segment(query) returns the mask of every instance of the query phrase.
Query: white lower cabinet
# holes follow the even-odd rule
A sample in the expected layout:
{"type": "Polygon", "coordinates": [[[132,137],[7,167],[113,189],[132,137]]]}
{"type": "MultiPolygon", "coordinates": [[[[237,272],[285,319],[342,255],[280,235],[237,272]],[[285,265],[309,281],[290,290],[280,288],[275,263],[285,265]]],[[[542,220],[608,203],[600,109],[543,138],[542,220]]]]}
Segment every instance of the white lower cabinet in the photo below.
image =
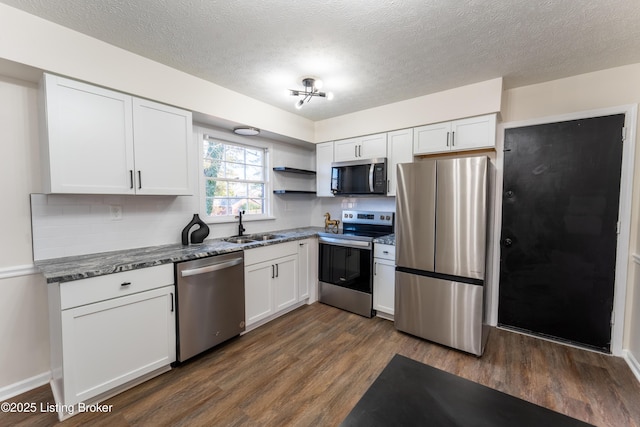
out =
{"type": "Polygon", "coordinates": [[[298,302],[298,242],[287,242],[248,250],[245,251],[245,312],[246,326],[248,327],[275,314],[280,311],[284,310],[298,302]]]}
{"type": "Polygon", "coordinates": [[[304,239],[245,250],[245,321],[248,330],[259,326],[306,303],[311,304],[317,300],[317,268],[318,246],[316,238],[304,239]]]}
{"type": "Polygon", "coordinates": [[[53,371],[52,387],[56,401],[63,408],[59,414],[61,419],[73,414],[68,408],[75,404],[99,401],[101,396],[106,398],[120,387],[135,384],[135,380],[164,372],[175,359],[175,309],[173,277],[173,264],[160,266],[58,284],[50,284],[49,291],[52,371],[53,371]]]}
{"type": "Polygon", "coordinates": [[[374,246],[374,270],[373,293],[373,307],[381,317],[391,317],[394,315],[395,293],[395,246],[375,243],[374,246]]]}

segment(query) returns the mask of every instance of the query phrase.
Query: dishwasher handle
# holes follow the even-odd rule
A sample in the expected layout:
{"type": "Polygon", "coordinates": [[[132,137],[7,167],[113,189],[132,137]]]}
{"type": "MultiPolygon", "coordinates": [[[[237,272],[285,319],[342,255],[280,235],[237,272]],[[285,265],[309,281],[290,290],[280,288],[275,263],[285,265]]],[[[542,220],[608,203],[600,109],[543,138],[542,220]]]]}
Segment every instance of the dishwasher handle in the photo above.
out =
{"type": "Polygon", "coordinates": [[[240,264],[243,262],[243,258],[235,258],[231,260],[194,269],[184,270],[181,273],[181,277],[187,277],[216,271],[232,267],[240,264]]]}

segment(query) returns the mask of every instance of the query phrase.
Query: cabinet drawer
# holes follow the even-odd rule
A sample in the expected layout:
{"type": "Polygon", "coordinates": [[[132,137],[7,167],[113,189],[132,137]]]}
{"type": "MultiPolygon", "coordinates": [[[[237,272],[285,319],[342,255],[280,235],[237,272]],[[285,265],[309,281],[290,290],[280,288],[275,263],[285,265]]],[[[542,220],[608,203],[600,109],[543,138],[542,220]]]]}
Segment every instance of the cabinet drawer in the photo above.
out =
{"type": "Polygon", "coordinates": [[[376,243],[374,246],[374,258],[380,258],[395,261],[395,246],[393,245],[380,244],[376,243]]]}
{"type": "Polygon", "coordinates": [[[294,241],[276,244],[250,249],[244,251],[245,257],[245,266],[252,265],[260,262],[264,262],[291,255],[297,255],[299,241],[294,241]]]}
{"type": "Polygon", "coordinates": [[[170,263],[163,265],[117,273],[73,281],[60,284],[61,310],[70,308],[132,294],[174,284],[174,265],[170,263]]]}

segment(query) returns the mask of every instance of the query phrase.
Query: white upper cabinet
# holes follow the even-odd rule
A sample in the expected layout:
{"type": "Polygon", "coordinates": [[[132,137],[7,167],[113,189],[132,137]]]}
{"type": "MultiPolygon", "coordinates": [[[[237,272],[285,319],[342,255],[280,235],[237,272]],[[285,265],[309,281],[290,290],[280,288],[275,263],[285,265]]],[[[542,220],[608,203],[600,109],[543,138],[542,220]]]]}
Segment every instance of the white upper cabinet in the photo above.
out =
{"type": "Polygon", "coordinates": [[[334,161],[338,162],[343,161],[347,161],[385,157],[387,157],[387,134],[383,133],[354,138],[335,141],[334,146],[334,161]]]}
{"type": "Polygon", "coordinates": [[[317,197],[335,197],[331,191],[331,164],[334,160],[334,142],[326,142],[316,145],[316,193],[317,197]]]}
{"type": "Polygon", "coordinates": [[[452,151],[460,151],[495,148],[496,118],[496,114],[488,115],[418,127],[414,129],[413,154],[417,155],[437,153],[452,151]]]}
{"type": "Polygon", "coordinates": [[[134,139],[137,194],[191,195],[189,181],[189,143],[192,130],[192,122],[191,113],[183,110],[146,100],[133,98],[134,139]]]}
{"type": "Polygon", "coordinates": [[[44,74],[42,88],[42,131],[42,159],[44,192],[51,193],[104,194],[149,194],[182,195],[191,194],[188,169],[189,143],[191,136],[192,118],[190,112],[149,101],[138,99],[125,94],[48,74],[44,74]]]}
{"type": "Polygon", "coordinates": [[[396,174],[397,164],[402,163],[409,163],[413,162],[413,155],[412,151],[413,147],[413,129],[405,129],[402,130],[391,132],[387,134],[387,150],[388,154],[387,161],[387,178],[388,182],[387,189],[387,196],[396,196],[396,174]]]}
{"type": "Polygon", "coordinates": [[[45,142],[42,148],[45,192],[56,193],[127,194],[134,194],[132,183],[134,166],[133,149],[132,100],[128,95],[51,75],[45,74],[43,87],[44,91],[44,131],[42,136],[45,142]]]}

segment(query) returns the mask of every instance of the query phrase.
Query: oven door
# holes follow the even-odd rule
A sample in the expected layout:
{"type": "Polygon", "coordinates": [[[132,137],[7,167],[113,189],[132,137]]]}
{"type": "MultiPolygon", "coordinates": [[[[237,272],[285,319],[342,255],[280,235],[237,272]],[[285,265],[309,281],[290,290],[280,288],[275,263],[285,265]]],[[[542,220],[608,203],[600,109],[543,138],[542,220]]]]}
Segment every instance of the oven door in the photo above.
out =
{"type": "Polygon", "coordinates": [[[372,294],[372,246],[370,242],[366,241],[353,241],[337,238],[320,238],[319,243],[319,281],[366,293],[372,294]]]}

